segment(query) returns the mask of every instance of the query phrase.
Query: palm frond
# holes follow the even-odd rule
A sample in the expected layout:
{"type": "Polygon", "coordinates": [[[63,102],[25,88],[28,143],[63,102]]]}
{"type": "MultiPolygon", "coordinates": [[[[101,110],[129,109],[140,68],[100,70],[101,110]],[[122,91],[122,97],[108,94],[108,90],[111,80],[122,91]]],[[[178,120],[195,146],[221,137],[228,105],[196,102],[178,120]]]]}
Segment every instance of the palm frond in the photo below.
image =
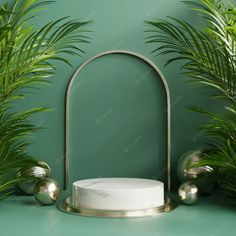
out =
{"type": "Polygon", "coordinates": [[[236,143],[236,116],[235,114],[236,110],[231,107],[226,107],[227,112],[225,112],[222,114],[217,114],[201,108],[197,107],[192,107],[191,110],[199,113],[207,118],[208,122],[204,124],[200,127],[200,130],[213,141],[217,143],[221,142],[225,142],[226,144],[229,139],[232,143],[236,143]]]}
{"type": "Polygon", "coordinates": [[[186,21],[170,17],[166,20],[147,21],[149,35],[146,42],[157,45],[153,51],[157,55],[169,55],[170,59],[167,60],[166,65],[178,61],[183,61],[183,74],[192,79],[195,83],[205,87],[209,87],[213,88],[211,96],[215,99],[224,99],[228,104],[224,106],[221,113],[214,113],[202,108],[194,107],[191,110],[199,113],[206,118],[206,122],[200,127],[200,131],[208,137],[210,144],[215,149],[211,149],[197,165],[202,166],[208,165],[213,167],[215,171],[214,178],[227,193],[236,196],[236,177],[232,177],[236,175],[236,9],[231,2],[226,3],[222,0],[200,0],[199,2],[193,1],[183,1],[192,8],[195,13],[205,20],[205,26],[202,30],[193,26],[186,21]]]}
{"type": "Polygon", "coordinates": [[[40,83],[48,83],[48,78],[55,74],[55,67],[48,61],[59,60],[69,65],[71,64],[63,55],[68,54],[75,55],[79,55],[83,50],[76,46],[79,43],[88,43],[88,37],[84,35],[84,33],[89,22],[83,22],[75,20],[67,20],[68,16],[55,21],[50,22],[36,31],[32,29],[32,27],[27,24],[27,20],[25,21],[24,17],[42,5],[49,2],[40,2],[40,4],[32,5],[32,1],[21,1],[20,6],[17,0],[16,4],[8,10],[14,12],[7,20],[9,26],[12,27],[11,34],[8,34],[5,39],[0,42],[0,46],[2,54],[0,54],[1,61],[0,66],[2,73],[0,73],[0,79],[1,95],[3,100],[9,97],[13,94],[15,95],[23,88],[30,86],[36,86],[40,83]],[[16,24],[15,22],[21,22],[20,24],[16,24]]]}
{"type": "Polygon", "coordinates": [[[86,29],[89,22],[86,21],[72,20],[66,17],[50,22],[38,29],[34,29],[30,22],[46,5],[55,2],[53,1],[21,0],[13,0],[0,6],[0,199],[5,197],[12,193],[14,185],[23,180],[14,174],[23,166],[41,165],[28,154],[27,149],[30,144],[29,140],[31,134],[40,128],[31,123],[29,119],[32,115],[49,110],[43,107],[36,107],[23,112],[13,112],[14,105],[13,101],[21,99],[26,96],[25,88],[35,89],[50,82],[50,77],[55,74],[55,67],[53,61],[61,61],[69,65],[71,65],[66,55],[79,55],[84,52],[80,47],[80,43],[89,43],[89,37],[85,34],[90,30],[86,29]]]}
{"type": "Polygon", "coordinates": [[[192,6],[195,11],[200,12],[202,17],[207,20],[208,24],[202,31],[195,28],[188,23],[184,21],[173,18],[169,21],[162,20],[154,21],[147,21],[151,28],[148,32],[156,33],[149,37],[148,43],[160,43],[163,45],[155,49],[162,54],[177,53],[177,56],[172,57],[167,63],[167,64],[176,60],[187,60],[184,67],[187,71],[186,74],[200,82],[214,87],[218,89],[220,93],[224,93],[223,98],[226,94],[231,99],[235,100],[235,39],[229,31],[235,24],[236,15],[234,11],[232,11],[232,5],[226,7],[222,1],[218,1],[202,0],[201,3],[190,1],[183,1],[192,6]],[[217,86],[213,85],[217,82],[217,86]]]}

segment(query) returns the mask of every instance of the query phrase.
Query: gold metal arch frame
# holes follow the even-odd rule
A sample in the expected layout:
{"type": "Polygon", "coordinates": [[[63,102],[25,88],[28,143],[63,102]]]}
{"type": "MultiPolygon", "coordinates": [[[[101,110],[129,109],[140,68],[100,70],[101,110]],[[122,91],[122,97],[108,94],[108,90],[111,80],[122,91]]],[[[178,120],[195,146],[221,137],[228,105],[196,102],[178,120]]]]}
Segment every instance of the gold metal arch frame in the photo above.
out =
{"type": "MultiPolygon", "coordinates": [[[[158,78],[160,78],[165,90],[166,108],[166,155],[165,159],[166,165],[166,182],[165,184],[167,192],[170,192],[171,188],[171,133],[170,110],[170,94],[168,85],[166,80],[161,72],[158,68],[152,61],[140,54],[131,51],[123,50],[110,50],[98,54],[89,59],[79,66],[69,82],[66,93],[65,116],[65,144],[64,167],[64,190],[68,190],[69,168],[69,154],[70,130],[69,132],[70,124],[70,104],[71,92],[74,82],[83,68],[87,66],[90,63],[102,57],[113,54],[121,54],[129,56],[134,57],[146,63],[153,68],[156,73],[158,78]]],[[[68,198],[64,201],[59,203],[58,206],[59,209],[65,212],[78,215],[90,216],[109,217],[135,217],[157,215],[161,213],[167,212],[175,208],[176,205],[173,204],[169,198],[166,198],[165,203],[163,206],[150,209],[146,209],[135,211],[134,210],[130,211],[112,211],[108,210],[86,209],[82,207],[75,207],[70,204],[70,198],[68,198]]]]}

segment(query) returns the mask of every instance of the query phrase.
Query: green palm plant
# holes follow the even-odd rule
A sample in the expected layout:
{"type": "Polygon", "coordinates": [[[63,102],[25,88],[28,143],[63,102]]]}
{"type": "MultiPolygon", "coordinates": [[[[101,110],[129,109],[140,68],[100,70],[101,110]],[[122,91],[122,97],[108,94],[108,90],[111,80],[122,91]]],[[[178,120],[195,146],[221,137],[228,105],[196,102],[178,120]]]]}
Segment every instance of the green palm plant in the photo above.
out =
{"type": "Polygon", "coordinates": [[[36,29],[28,22],[42,10],[42,6],[53,3],[50,1],[23,0],[14,0],[0,6],[0,198],[7,196],[13,192],[15,184],[23,179],[15,176],[16,171],[25,166],[38,164],[27,152],[27,148],[30,144],[29,140],[31,134],[40,128],[30,122],[29,117],[40,112],[48,110],[43,107],[38,107],[28,110],[20,112],[13,112],[15,104],[18,100],[26,97],[32,89],[37,89],[38,87],[50,83],[49,78],[55,74],[55,67],[52,61],[61,61],[69,65],[71,65],[65,55],[80,55],[83,51],[77,46],[81,43],[88,43],[88,38],[84,33],[89,31],[86,28],[89,22],[83,22],[76,20],[71,20],[66,17],[50,22],[38,29],[36,29]]]}
{"type": "Polygon", "coordinates": [[[236,114],[236,17],[236,9],[232,3],[225,3],[221,0],[199,0],[198,2],[194,1],[183,1],[187,4],[190,5],[194,12],[205,21],[205,25],[202,30],[197,28],[185,21],[171,17],[167,20],[163,20],[147,21],[149,28],[147,32],[151,35],[147,37],[147,42],[157,45],[153,53],[160,55],[170,55],[170,59],[167,60],[166,65],[176,61],[183,61],[182,71],[184,75],[190,78],[193,82],[205,87],[210,87],[212,92],[210,94],[213,99],[223,100],[222,113],[216,113],[202,108],[194,107],[191,109],[205,116],[206,120],[201,129],[209,139],[209,143],[212,151],[205,154],[203,160],[198,165],[205,165],[212,166],[215,170],[213,177],[227,194],[236,197],[236,114]]]}

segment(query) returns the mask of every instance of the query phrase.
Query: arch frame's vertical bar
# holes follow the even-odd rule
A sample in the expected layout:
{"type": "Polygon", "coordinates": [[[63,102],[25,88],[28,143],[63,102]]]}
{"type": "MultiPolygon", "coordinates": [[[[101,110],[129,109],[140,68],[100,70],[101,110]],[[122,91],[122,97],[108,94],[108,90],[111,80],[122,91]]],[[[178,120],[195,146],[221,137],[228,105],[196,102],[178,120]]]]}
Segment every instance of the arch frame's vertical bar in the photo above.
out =
{"type": "Polygon", "coordinates": [[[171,112],[170,97],[170,93],[168,85],[166,80],[162,73],[156,65],[150,60],[141,54],[126,50],[109,50],[111,51],[106,51],[98,54],[92,57],[86,61],[80,66],[77,69],[70,80],[66,91],[65,114],[65,142],[64,149],[65,147],[64,154],[64,190],[68,190],[69,170],[69,157],[70,149],[69,151],[70,134],[69,130],[70,122],[70,100],[73,84],[75,80],[83,68],[91,62],[97,59],[106,55],[115,54],[120,54],[129,55],[137,58],[147,63],[153,68],[160,78],[163,84],[165,89],[166,99],[166,186],[166,190],[169,192],[171,189],[171,112]]]}

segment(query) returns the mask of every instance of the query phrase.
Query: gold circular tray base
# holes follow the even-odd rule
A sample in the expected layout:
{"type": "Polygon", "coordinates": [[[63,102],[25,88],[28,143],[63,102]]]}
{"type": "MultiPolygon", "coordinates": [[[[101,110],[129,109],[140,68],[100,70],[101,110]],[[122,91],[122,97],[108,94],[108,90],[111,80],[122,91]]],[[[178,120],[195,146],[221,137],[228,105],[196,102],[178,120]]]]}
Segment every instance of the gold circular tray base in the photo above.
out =
{"type": "Polygon", "coordinates": [[[165,198],[165,204],[161,206],[146,209],[136,210],[109,210],[97,209],[85,208],[81,206],[75,206],[70,203],[70,196],[63,201],[60,201],[57,206],[58,206],[58,209],[64,212],[71,214],[83,216],[96,217],[101,217],[124,218],[141,217],[156,216],[170,211],[177,207],[177,205],[173,203],[170,199],[169,197],[165,198]]]}

